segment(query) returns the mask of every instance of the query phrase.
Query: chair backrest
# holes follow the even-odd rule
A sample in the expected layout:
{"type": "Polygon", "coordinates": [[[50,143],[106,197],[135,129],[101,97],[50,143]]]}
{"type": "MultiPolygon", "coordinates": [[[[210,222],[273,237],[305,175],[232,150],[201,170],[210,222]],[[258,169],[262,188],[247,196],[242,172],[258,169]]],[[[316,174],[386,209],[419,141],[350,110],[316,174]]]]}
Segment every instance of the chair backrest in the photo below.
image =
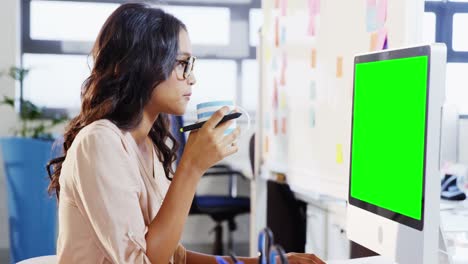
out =
{"type": "Polygon", "coordinates": [[[177,152],[177,165],[178,163],[184,150],[185,144],[186,143],[185,134],[180,132],[180,128],[184,127],[183,126],[183,117],[181,116],[169,115],[171,124],[171,132],[179,144],[179,148],[177,152]]]}
{"type": "Polygon", "coordinates": [[[6,179],[6,195],[8,207],[10,257],[11,263],[15,263],[21,260],[37,256],[54,254],[56,250],[57,216],[57,205],[55,196],[50,197],[47,192],[49,181],[45,167],[51,156],[52,141],[47,141],[28,138],[2,138],[0,141],[0,150],[2,154],[6,179]]]}

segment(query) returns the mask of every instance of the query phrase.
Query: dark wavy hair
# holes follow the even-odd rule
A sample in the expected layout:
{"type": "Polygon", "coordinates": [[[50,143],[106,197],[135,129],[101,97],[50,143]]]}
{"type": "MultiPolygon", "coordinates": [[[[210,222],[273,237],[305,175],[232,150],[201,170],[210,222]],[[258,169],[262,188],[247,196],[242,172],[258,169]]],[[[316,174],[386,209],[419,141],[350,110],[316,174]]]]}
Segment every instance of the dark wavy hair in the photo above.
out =
{"type": "MultiPolygon", "coordinates": [[[[48,190],[50,194],[55,192],[58,200],[60,191],[59,179],[63,162],[77,134],[86,126],[97,120],[108,119],[121,129],[128,130],[136,127],[142,119],[144,106],[149,102],[154,88],[165,80],[169,78],[175,66],[179,45],[179,34],[181,30],[186,30],[186,26],[179,20],[173,16],[161,10],[142,3],[129,3],[122,5],[114,11],[104,24],[97,38],[92,51],[94,65],[90,75],[83,84],[81,94],[82,105],[79,115],[72,119],[66,128],[63,145],[63,156],[51,160],[47,165],[47,170],[51,181],[48,190]]],[[[158,159],[162,162],[166,176],[170,181],[178,146],[177,142],[170,132],[169,118],[167,114],[160,114],[150,130],[149,135],[157,150],[158,159]],[[167,144],[169,138],[173,144],[167,144]]]]}

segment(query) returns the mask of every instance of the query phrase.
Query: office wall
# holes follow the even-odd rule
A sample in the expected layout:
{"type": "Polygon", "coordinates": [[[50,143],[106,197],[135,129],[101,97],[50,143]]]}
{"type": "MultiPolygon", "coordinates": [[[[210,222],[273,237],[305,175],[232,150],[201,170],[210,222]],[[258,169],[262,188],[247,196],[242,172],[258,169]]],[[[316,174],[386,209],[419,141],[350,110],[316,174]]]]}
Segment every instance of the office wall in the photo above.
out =
{"type": "MultiPolygon", "coordinates": [[[[13,65],[17,65],[19,60],[19,1],[2,1],[0,11],[0,70],[2,71],[13,65]]],[[[8,225],[6,197],[4,170],[0,161],[0,254],[9,246],[8,237],[8,225]]],[[[6,106],[0,106],[0,137],[8,135],[11,128],[16,122],[16,117],[13,110],[6,106]]],[[[15,92],[15,83],[12,79],[4,78],[0,78],[0,96],[3,97],[3,95],[13,96],[15,92]]],[[[4,256],[0,256],[0,262],[2,262],[4,256]]]]}
{"type": "Polygon", "coordinates": [[[468,165],[468,118],[463,118],[465,119],[460,119],[459,128],[459,141],[458,145],[459,157],[459,162],[468,165]]]}

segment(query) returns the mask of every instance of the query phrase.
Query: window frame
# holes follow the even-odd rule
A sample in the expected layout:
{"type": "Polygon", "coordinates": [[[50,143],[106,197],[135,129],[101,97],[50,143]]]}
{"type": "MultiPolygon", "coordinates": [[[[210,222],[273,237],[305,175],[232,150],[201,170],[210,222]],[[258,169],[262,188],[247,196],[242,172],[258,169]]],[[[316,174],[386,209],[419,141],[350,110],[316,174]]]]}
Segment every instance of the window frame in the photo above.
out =
{"type": "Polygon", "coordinates": [[[447,63],[468,63],[468,51],[455,51],[453,48],[453,20],[454,14],[460,13],[464,13],[468,14],[468,2],[461,2],[439,1],[431,1],[425,0],[425,12],[433,12],[436,17],[436,34],[435,38],[436,42],[442,42],[446,44],[447,48],[447,63]]]}

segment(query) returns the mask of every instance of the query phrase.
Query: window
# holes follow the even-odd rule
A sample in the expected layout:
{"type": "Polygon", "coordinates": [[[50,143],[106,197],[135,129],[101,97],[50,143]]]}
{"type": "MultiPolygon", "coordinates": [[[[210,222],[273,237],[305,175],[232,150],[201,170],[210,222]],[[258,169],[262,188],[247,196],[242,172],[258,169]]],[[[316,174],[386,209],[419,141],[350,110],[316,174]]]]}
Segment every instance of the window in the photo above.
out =
{"type": "Polygon", "coordinates": [[[250,45],[253,46],[258,46],[259,40],[259,32],[260,28],[263,23],[263,17],[262,10],[260,9],[251,9],[249,15],[249,22],[250,20],[249,27],[250,45]]]}
{"type": "Polygon", "coordinates": [[[192,44],[197,45],[229,45],[230,41],[230,12],[229,8],[209,7],[203,7],[170,6],[162,8],[167,12],[172,14],[181,20],[187,26],[190,36],[192,44]],[[216,20],[216,24],[212,22],[216,20]]]}
{"type": "Polygon", "coordinates": [[[423,27],[423,41],[429,43],[433,43],[435,42],[436,34],[436,29],[435,31],[436,25],[436,17],[434,13],[430,12],[425,12],[424,16],[423,27]]]}
{"type": "Polygon", "coordinates": [[[453,20],[453,49],[457,51],[468,51],[468,33],[466,29],[466,28],[468,24],[468,13],[464,14],[458,13],[454,15],[453,20]]]}
{"type": "Polygon", "coordinates": [[[48,54],[23,54],[23,66],[31,69],[24,81],[23,86],[23,98],[31,101],[35,104],[42,106],[46,106],[49,108],[68,109],[76,111],[80,108],[80,96],[81,86],[84,80],[89,76],[90,72],[87,61],[87,55],[70,55],[48,54]]]}
{"type": "MultiPolygon", "coordinates": [[[[24,99],[30,100],[39,106],[74,113],[79,110],[81,85],[89,75],[91,59],[88,55],[101,27],[110,14],[121,4],[128,1],[119,0],[21,0],[22,14],[22,63],[24,67],[31,67],[31,71],[24,81],[22,89],[24,99]],[[53,96],[60,93],[61,97],[53,96]]],[[[193,96],[188,109],[189,116],[195,112],[195,104],[205,100],[226,99],[234,100],[240,105],[248,104],[249,111],[255,111],[256,96],[251,96],[245,92],[255,94],[259,91],[245,90],[241,84],[256,77],[258,70],[250,65],[255,63],[257,40],[249,36],[252,32],[256,35],[261,23],[261,0],[166,0],[160,7],[179,18],[187,26],[193,46],[193,52],[198,58],[195,71],[197,83],[193,88],[193,96]]]]}
{"type": "Polygon", "coordinates": [[[192,97],[188,106],[189,109],[196,109],[196,104],[208,101],[219,100],[232,100],[236,101],[237,74],[236,69],[236,62],[232,60],[201,60],[197,62],[194,72],[197,82],[192,88],[192,97]]]}
{"type": "Polygon", "coordinates": [[[98,3],[68,2],[52,1],[31,1],[30,31],[31,30],[30,36],[32,39],[43,40],[87,41],[95,41],[100,29],[109,15],[119,6],[118,4],[98,3]]]}
{"type": "Polygon", "coordinates": [[[447,49],[447,61],[446,88],[446,101],[457,106],[460,115],[468,115],[468,80],[467,76],[468,68],[468,34],[465,29],[468,22],[468,0],[430,1],[426,0],[425,5],[426,14],[424,20],[424,29],[425,41],[429,41],[432,37],[432,31],[435,30],[435,42],[445,42],[447,49]]]}

